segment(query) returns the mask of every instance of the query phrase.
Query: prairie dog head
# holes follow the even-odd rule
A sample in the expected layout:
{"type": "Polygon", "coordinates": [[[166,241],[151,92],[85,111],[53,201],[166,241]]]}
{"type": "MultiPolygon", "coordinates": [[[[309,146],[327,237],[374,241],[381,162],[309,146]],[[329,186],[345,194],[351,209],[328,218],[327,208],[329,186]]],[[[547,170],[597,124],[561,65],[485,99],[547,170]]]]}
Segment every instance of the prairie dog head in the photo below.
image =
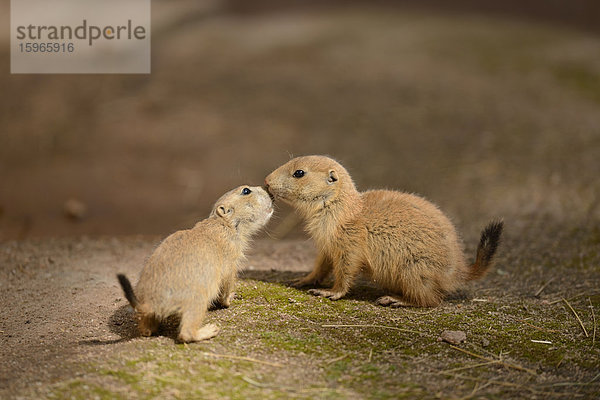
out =
{"type": "Polygon", "coordinates": [[[294,158],[268,175],[265,180],[266,188],[276,199],[281,199],[306,215],[307,217],[341,199],[351,197],[357,192],[354,184],[346,169],[333,159],[323,156],[306,156],[294,158]]]}
{"type": "Polygon", "coordinates": [[[272,201],[268,193],[262,187],[242,185],[224,194],[215,204],[210,215],[212,217],[221,219],[227,224],[231,226],[243,235],[252,235],[262,228],[269,220],[273,213],[272,201]]]}

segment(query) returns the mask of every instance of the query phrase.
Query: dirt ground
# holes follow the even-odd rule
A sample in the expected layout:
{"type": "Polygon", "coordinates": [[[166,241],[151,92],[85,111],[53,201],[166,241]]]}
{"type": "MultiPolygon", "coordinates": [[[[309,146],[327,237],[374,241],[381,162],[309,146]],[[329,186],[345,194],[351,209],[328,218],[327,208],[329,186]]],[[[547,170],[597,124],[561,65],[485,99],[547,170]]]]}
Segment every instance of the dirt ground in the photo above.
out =
{"type": "Polygon", "coordinates": [[[158,337],[138,338],[132,314],[114,277],[119,271],[135,277],[157,239],[144,237],[8,242],[0,246],[2,314],[0,318],[0,397],[5,398],[345,398],[454,398],[472,397],[595,398],[600,392],[600,355],[595,314],[600,306],[600,279],[598,274],[600,231],[597,226],[585,226],[569,232],[549,224],[518,230],[509,224],[496,269],[484,280],[470,286],[436,309],[387,309],[373,304],[380,291],[361,282],[346,299],[335,302],[310,296],[285,284],[310,267],[314,252],[310,242],[299,240],[276,241],[267,239],[257,241],[238,286],[237,297],[230,309],[211,312],[208,320],[221,326],[221,334],[205,344],[176,345],[176,321],[170,322],[158,337]],[[444,330],[465,331],[468,341],[454,347],[437,339],[444,330]],[[550,236],[539,238],[540,228],[550,236]]]}
{"type": "Polygon", "coordinates": [[[241,14],[228,12],[219,2],[180,1],[153,3],[153,73],[149,76],[21,76],[7,74],[8,56],[6,37],[0,40],[0,126],[0,398],[244,398],[597,398],[600,393],[600,339],[597,332],[600,302],[600,36],[558,24],[495,16],[447,14],[405,8],[381,9],[350,8],[241,14]],[[506,230],[495,270],[434,309],[386,309],[373,304],[380,291],[363,281],[347,298],[332,303],[286,285],[311,267],[315,250],[283,206],[253,248],[231,309],[211,311],[208,320],[222,326],[221,334],[205,344],[175,344],[174,320],[155,338],[140,338],[114,275],[122,271],[135,279],[145,259],[163,236],[203,218],[219,195],[242,182],[255,183],[293,154],[332,154],[347,166],[360,189],[387,187],[420,193],[438,204],[456,223],[472,258],[480,230],[491,218],[504,217],[506,230]],[[437,340],[444,330],[465,331],[468,340],[455,346],[437,340]],[[81,218],[66,218],[64,208],[69,199],[77,199],[87,208],[81,218]]]}

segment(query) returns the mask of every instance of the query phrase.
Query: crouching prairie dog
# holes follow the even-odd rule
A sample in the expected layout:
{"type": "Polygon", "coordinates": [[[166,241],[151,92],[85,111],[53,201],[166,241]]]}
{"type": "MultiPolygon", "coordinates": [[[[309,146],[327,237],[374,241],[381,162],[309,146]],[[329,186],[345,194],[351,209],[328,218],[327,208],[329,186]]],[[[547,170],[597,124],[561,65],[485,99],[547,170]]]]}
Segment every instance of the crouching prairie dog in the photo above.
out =
{"type": "Polygon", "coordinates": [[[317,244],[318,256],[314,270],[305,277],[295,282],[295,286],[318,286],[332,271],[334,284],[331,289],[310,289],[311,294],[336,300],[347,294],[360,271],[389,294],[378,299],[377,303],[384,306],[437,306],[447,294],[453,292],[463,283],[483,276],[492,263],[503,227],[502,221],[491,222],[483,229],[474,264],[466,263],[461,241],[452,223],[435,205],[417,195],[387,190],[358,191],[346,169],[333,159],[323,156],[296,157],[266,176],[265,186],[272,196],[291,205],[304,218],[307,231],[317,244]]]}
{"type": "Polygon", "coordinates": [[[137,314],[140,333],[144,336],[150,336],[157,330],[161,321],[170,315],[177,314],[181,316],[178,339],[183,342],[201,341],[215,336],[220,329],[214,324],[202,325],[208,307],[213,304],[223,307],[229,306],[238,271],[252,235],[267,223],[273,212],[270,196],[260,187],[241,186],[223,195],[215,204],[208,218],[199,222],[191,229],[176,232],[166,238],[156,249],[147,261],[141,272],[138,284],[134,291],[129,281],[124,275],[119,274],[118,278],[127,299],[137,314]]]}

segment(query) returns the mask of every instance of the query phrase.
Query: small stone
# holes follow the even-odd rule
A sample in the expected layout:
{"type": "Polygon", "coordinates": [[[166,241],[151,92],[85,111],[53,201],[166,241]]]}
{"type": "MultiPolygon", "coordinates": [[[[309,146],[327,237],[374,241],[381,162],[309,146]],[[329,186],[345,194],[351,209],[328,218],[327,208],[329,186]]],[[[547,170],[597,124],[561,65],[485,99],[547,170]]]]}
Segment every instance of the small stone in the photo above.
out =
{"type": "Polygon", "coordinates": [[[63,206],[63,209],[65,216],[73,220],[81,220],[86,216],[87,212],[87,206],[81,201],[77,199],[71,198],[66,201],[63,206]]]}
{"type": "Polygon", "coordinates": [[[448,343],[456,345],[466,341],[466,333],[462,331],[450,331],[446,330],[448,331],[443,331],[439,338],[438,337],[438,341],[444,341],[448,343]]]}
{"type": "Polygon", "coordinates": [[[482,338],[481,343],[482,347],[488,347],[490,345],[490,341],[488,339],[484,338],[482,338]]]}

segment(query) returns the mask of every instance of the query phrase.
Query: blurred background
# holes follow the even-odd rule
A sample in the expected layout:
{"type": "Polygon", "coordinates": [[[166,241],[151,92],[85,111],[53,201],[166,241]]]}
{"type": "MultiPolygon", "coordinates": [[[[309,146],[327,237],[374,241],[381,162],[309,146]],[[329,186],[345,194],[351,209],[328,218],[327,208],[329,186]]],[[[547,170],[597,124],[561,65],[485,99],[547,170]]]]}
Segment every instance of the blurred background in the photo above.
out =
{"type": "MultiPolygon", "coordinates": [[[[214,201],[224,192],[242,183],[261,184],[268,173],[294,155],[329,154],[346,165],[360,189],[390,188],[419,193],[438,204],[471,237],[491,217],[502,216],[516,226],[541,221],[570,225],[600,221],[600,3],[594,0],[449,1],[227,1],[153,0],[152,75],[10,75],[8,28],[1,31],[0,47],[0,240],[77,235],[161,235],[190,226],[207,215],[214,201]]],[[[295,235],[298,230],[278,229],[289,211],[283,207],[271,225],[271,233],[295,235]]],[[[0,2],[1,23],[9,25],[9,1],[0,2]]]]}

